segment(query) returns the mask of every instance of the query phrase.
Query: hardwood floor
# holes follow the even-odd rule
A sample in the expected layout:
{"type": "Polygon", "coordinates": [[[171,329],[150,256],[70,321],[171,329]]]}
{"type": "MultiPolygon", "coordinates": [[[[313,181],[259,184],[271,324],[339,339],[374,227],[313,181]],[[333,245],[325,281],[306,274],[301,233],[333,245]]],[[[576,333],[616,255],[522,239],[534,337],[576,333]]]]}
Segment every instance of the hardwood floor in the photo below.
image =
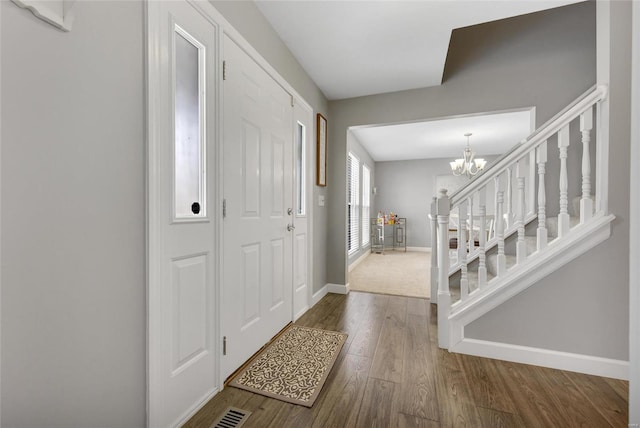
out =
{"type": "Polygon", "coordinates": [[[458,427],[626,427],[628,418],[628,382],[451,353],[437,347],[435,308],[422,299],[352,292],[348,295],[329,294],[297,321],[300,325],[347,332],[349,336],[314,406],[309,408],[286,403],[230,387],[219,393],[184,426],[191,428],[208,428],[229,405],[253,412],[243,427],[458,427]]]}

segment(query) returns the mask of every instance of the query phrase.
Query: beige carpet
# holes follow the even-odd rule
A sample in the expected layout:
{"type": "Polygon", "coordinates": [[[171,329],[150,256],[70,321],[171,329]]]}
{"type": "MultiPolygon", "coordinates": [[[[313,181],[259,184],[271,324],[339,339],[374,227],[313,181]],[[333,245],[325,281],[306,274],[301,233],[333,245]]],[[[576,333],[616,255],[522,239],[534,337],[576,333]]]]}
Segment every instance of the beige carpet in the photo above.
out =
{"type": "Polygon", "coordinates": [[[351,290],[425,298],[430,298],[430,266],[431,252],[406,252],[390,250],[382,254],[372,253],[356,266],[349,274],[349,284],[351,290]]]}
{"type": "Polygon", "coordinates": [[[288,328],[264,350],[243,370],[232,380],[229,385],[290,403],[311,407],[316,399],[347,337],[346,333],[325,330],[299,326],[294,324],[288,328]]]}

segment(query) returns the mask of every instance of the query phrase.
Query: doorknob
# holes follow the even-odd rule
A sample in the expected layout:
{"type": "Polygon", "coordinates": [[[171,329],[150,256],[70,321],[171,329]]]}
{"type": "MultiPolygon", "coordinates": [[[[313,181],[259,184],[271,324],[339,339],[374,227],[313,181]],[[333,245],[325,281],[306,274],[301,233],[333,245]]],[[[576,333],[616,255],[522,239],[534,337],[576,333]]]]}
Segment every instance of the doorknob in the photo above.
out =
{"type": "Polygon", "coordinates": [[[290,231],[294,230],[295,228],[296,227],[292,224],[288,224],[287,226],[287,230],[290,231]]]}
{"type": "Polygon", "coordinates": [[[287,210],[287,214],[290,216],[291,216],[293,211],[292,208],[288,208],[287,210]]]}

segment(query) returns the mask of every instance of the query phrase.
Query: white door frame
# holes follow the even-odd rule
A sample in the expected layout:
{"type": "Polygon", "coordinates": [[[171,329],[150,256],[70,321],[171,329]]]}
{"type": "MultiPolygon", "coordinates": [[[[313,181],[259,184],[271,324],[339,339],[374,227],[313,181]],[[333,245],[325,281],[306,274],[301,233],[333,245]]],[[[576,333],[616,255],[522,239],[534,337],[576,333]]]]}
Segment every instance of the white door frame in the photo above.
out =
{"type": "MultiPolygon", "coordinates": [[[[159,273],[151,270],[149,260],[158,251],[150,235],[151,227],[154,223],[156,214],[149,202],[150,190],[154,179],[157,179],[157,174],[150,162],[150,154],[153,149],[150,145],[155,132],[149,119],[155,113],[156,105],[155,81],[151,81],[149,68],[156,66],[161,60],[162,53],[158,48],[158,34],[147,21],[145,38],[147,73],[145,77],[146,97],[145,111],[146,115],[146,129],[147,161],[146,168],[147,186],[146,216],[147,282],[146,286],[147,298],[147,387],[147,412],[149,411],[149,397],[158,392],[151,389],[162,386],[152,386],[150,379],[153,374],[156,358],[150,345],[150,325],[154,322],[148,315],[158,304],[150,290],[151,281],[159,273]]],[[[292,96],[296,103],[309,112],[314,110],[299,94],[244,38],[210,3],[196,0],[185,0],[194,6],[208,19],[217,26],[218,53],[222,56],[222,42],[225,34],[239,45],[251,57],[280,85],[292,96]]],[[[307,143],[312,147],[307,152],[307,187],[309,218],[307,231],[309,238],[308,252],[309,266],[308,307],[312,307],[313,279],[313,170],[312,161],[316,142],[312,139],[307,143]]],[[[220,329],[221,300],[220,292],[224,266],[222,264],[222,242],[217,242],[216,246],[217,258],[216,262],[219,267],[216,274],[216,297],[217,303],[215,325],[215,340],[219,345],[221,340],[220,329]]],[[[215,197],[211,208],[221,214],[223,189],[223,156],[217,156],[217,181],[214,191],[215,197]]],[[[217,113],[219,126],[215,133],[220,140],[222,134],[222,93],[220,89],[222,81],[215,82],[218,87],[217,113]]],[[[223,227],[222,216],[218,215],[215,220],[217,236],[222,237],[223,227]]],[[[214,385],[219,392],[223,387],[223,379],[218,375],[218,385],[214,385]]],[[[154,0],[145,0],[144,5],[145,21],[147,18],[148,3],[154,0]]],[[[147,413],[147,426],[153,418],[147,413]]],[[[218,359],[216,370],[219,375],[220,359],[218,359]]],[[[218,354],[221,355],[222,349],[218,346],[218,354]]]]}

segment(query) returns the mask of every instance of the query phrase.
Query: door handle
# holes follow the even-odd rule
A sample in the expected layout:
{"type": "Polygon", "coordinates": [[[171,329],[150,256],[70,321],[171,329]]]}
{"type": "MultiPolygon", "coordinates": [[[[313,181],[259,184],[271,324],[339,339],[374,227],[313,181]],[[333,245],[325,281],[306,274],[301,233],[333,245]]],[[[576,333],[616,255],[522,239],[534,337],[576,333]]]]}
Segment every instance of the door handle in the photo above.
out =
{"type": "Polygon", "coordinates": [[[287,210],[287,214],[290,216],[291,216],[293,211],[292,208],[288,208],[287,210]]]}
{"type": "Polygon", "coordinates": [[[296,227],[292,224],[288,224],[287,226],[287,230],[289,231],[293,231],[295,228],[296,227]]]}

